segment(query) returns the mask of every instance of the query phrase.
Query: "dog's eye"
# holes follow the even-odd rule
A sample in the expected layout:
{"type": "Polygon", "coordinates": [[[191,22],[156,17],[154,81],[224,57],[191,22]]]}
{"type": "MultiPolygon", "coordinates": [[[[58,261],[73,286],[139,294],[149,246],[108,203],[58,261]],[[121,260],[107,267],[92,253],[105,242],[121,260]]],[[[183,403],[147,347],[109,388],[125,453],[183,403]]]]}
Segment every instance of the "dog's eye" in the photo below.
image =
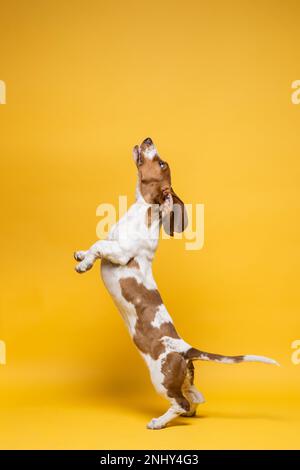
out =
{"type": "Polygon", "coordinates": [[[159,163],[161,169],[167,168],[166,167],[166,163],[160,160],[159,163]]]}

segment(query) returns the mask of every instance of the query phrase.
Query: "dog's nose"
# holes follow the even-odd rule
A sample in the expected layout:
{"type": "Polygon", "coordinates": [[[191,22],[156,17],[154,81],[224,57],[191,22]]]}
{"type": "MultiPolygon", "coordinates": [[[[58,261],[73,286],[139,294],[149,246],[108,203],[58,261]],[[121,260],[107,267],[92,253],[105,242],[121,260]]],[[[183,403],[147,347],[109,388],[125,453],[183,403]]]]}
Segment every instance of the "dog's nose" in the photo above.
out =
{"type": "Polygon", "coordinates": [[[151,138],[149,137],[147,138],[143,141],[143,144],[150,145],[154,144],[153,143],[151,138]]]}

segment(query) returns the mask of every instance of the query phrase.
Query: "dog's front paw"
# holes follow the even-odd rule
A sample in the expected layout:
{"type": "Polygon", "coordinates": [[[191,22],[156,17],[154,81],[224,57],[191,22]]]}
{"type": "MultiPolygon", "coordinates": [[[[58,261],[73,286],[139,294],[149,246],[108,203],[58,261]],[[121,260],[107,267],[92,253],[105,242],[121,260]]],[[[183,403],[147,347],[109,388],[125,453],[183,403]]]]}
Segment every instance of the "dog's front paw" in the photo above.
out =
{"type": "Polygon", "coordinates": [[[85,260],[76,265],[75,268],[76,272],[81,274],[89,270],[93,267],[93,261],[92,261],[85,259],[85,260]]]}
{"type": "Polygon", "coordinates": [[[85,251],[78,251],[74,252],[74,257],[76,261],[83,261],[85,257],[86,253],[85,251]]]}
{"type": "Polygon", "coordinates": [[[154,418],[147,424],[147,428],[153,430],[163,429],[165,426],[166,425],[162,423],[159,418],[154,418]]]}

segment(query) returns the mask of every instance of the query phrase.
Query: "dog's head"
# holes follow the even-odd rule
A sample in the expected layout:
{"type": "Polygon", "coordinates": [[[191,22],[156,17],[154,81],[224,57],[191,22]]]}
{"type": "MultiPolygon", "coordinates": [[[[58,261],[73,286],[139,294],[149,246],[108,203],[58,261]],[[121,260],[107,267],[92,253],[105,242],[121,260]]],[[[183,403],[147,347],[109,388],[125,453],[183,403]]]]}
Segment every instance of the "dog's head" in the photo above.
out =
{"type": "Polygon", "coordinates": [[[171,185],[171,173],[168,163],[159,156],[156,148],[151,138],[147,137],[140,146],[136,145],[133,150],[133,155],[138,171],[138,178],[139,192],[147,203],[152,204],[156,204],[160,206],[164,228],[169,235],[173,236],[174,231],[181,232],[187,227],[187,214],[182,200],[175,193],[171,185]]]}

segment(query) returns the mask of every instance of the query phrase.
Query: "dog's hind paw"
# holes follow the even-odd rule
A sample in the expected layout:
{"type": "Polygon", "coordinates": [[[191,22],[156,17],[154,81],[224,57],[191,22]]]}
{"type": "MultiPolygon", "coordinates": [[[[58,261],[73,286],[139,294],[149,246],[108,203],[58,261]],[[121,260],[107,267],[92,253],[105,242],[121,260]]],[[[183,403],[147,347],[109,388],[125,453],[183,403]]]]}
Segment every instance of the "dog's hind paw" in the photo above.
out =
{"type": "Polygon", "coordinates": [[[166,426],[158,418],[154,418],[147,424],[147,428],[153,430],[163,429],[166,426]]]}
{"type": "Polygon", "coordinates": [[[181,414],[182,417],[192,417],[196,416],[196,409],[193,409],[189,411],[181,414]]]}

